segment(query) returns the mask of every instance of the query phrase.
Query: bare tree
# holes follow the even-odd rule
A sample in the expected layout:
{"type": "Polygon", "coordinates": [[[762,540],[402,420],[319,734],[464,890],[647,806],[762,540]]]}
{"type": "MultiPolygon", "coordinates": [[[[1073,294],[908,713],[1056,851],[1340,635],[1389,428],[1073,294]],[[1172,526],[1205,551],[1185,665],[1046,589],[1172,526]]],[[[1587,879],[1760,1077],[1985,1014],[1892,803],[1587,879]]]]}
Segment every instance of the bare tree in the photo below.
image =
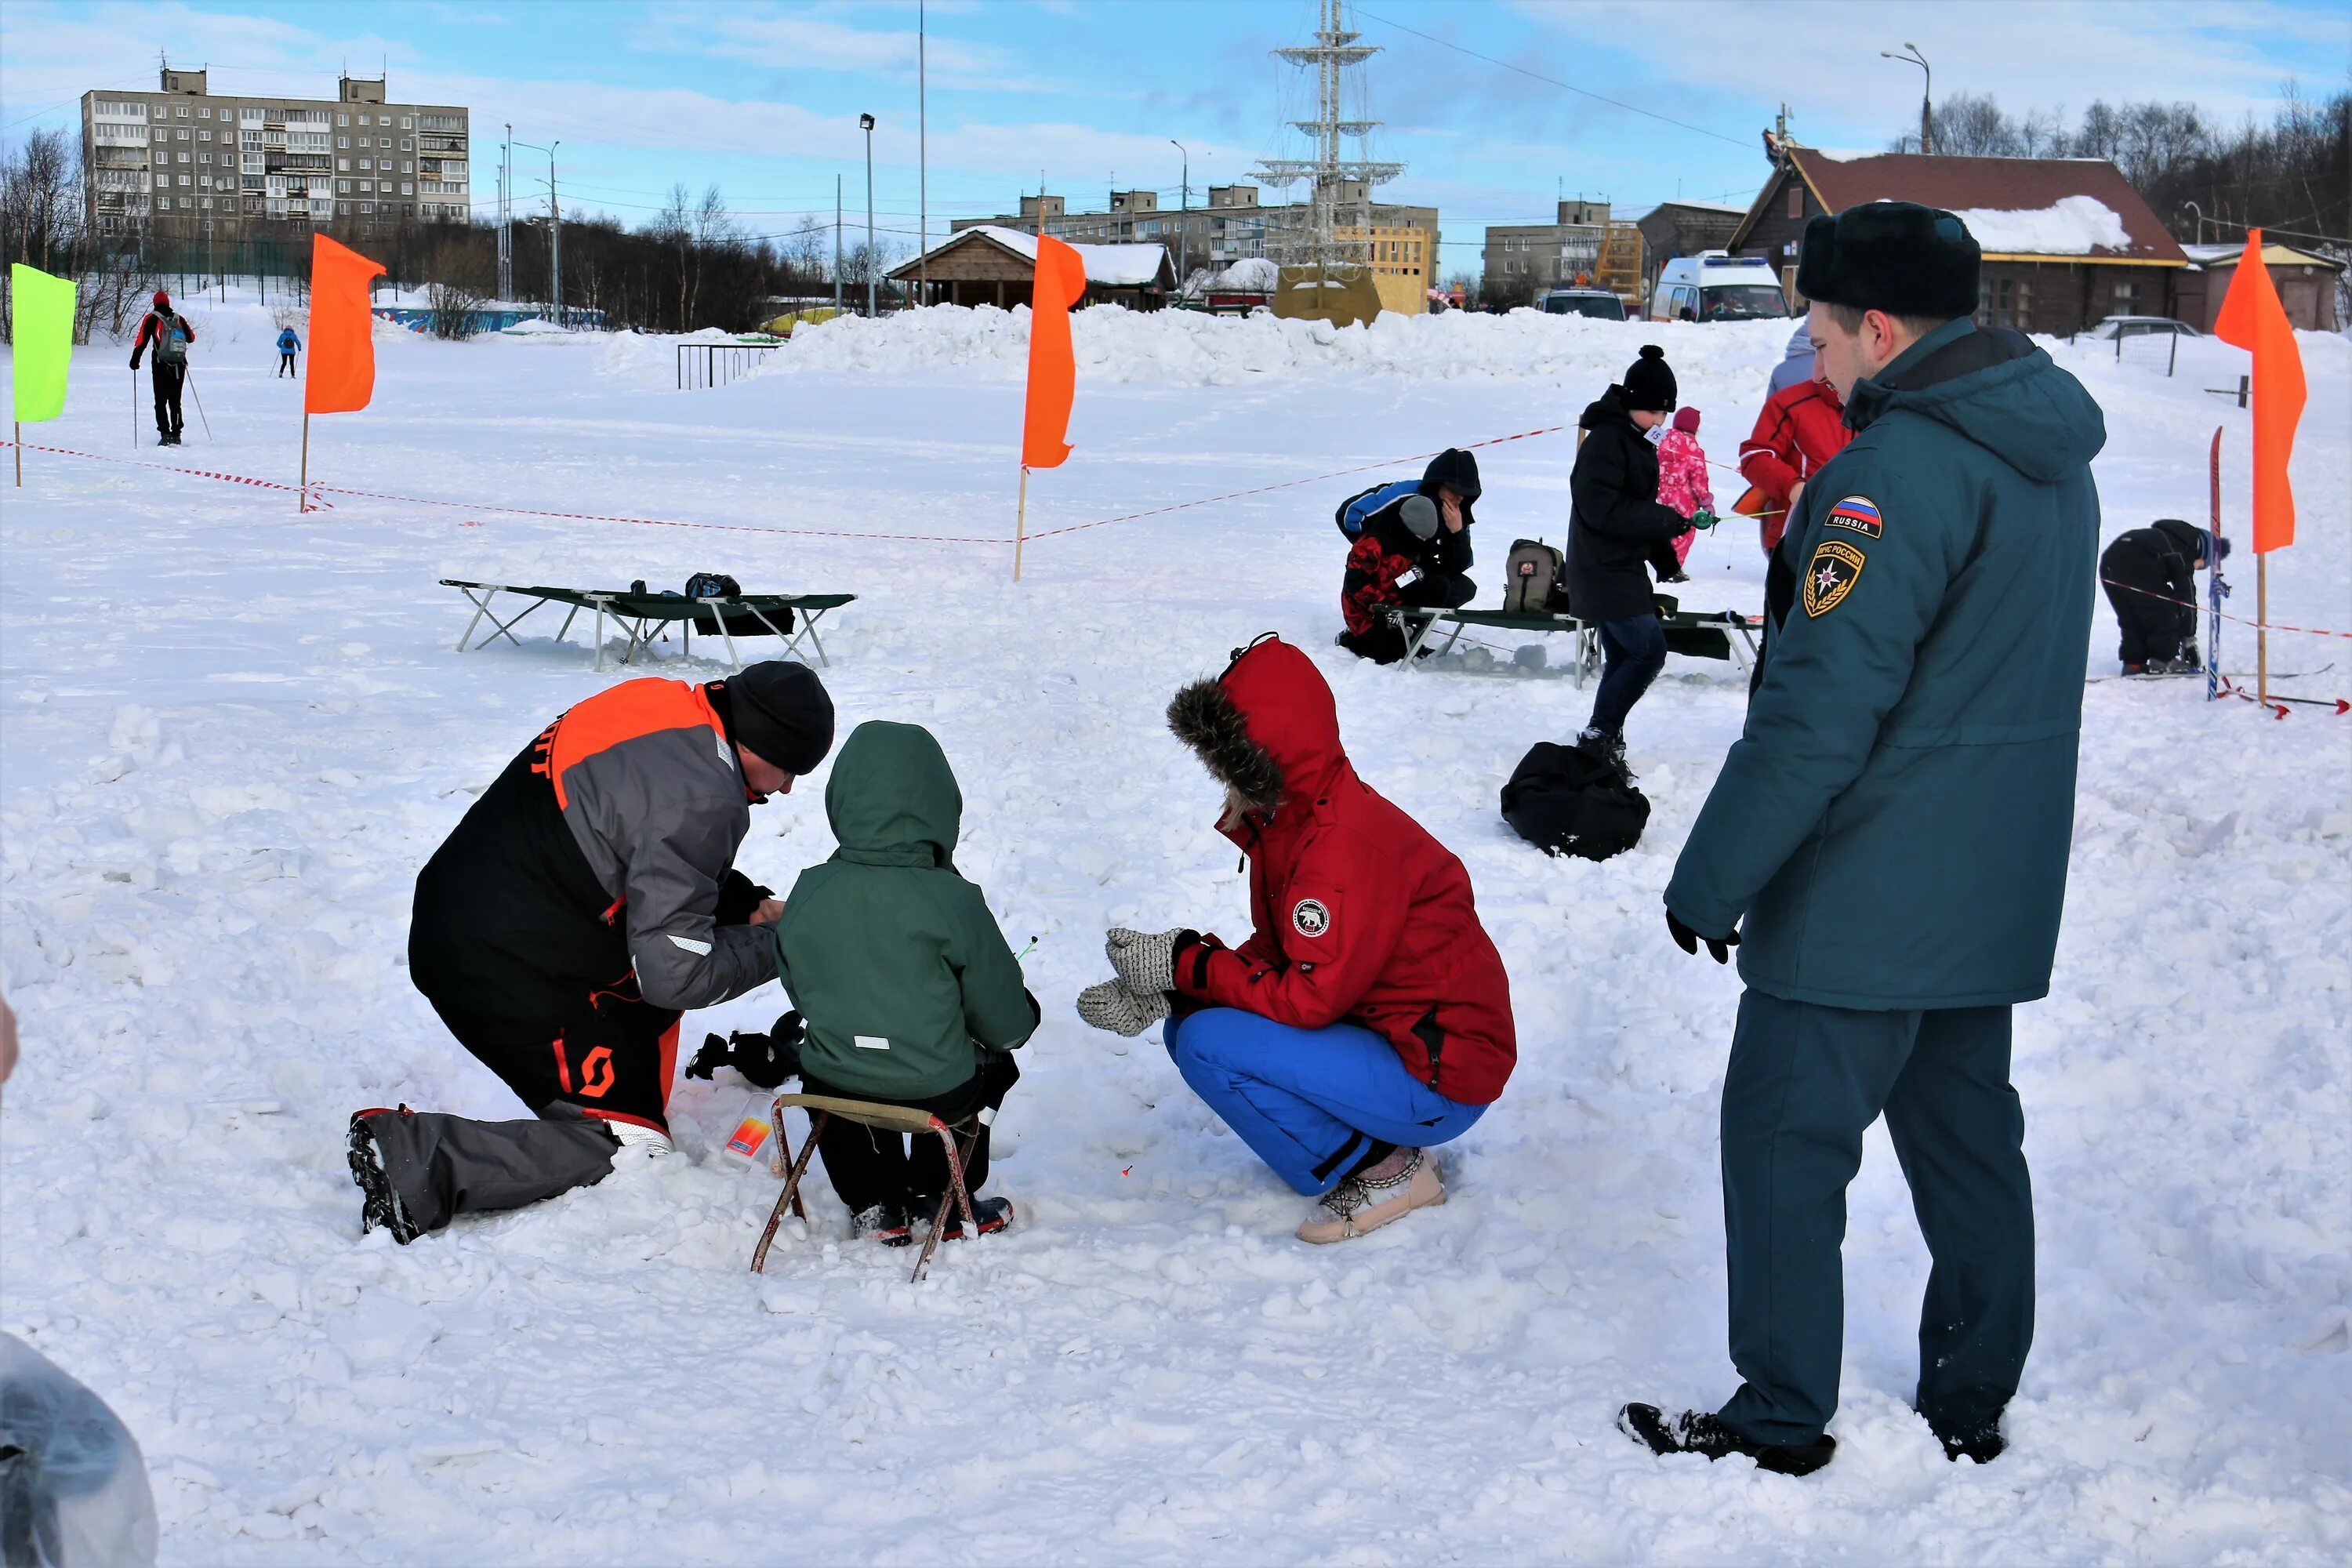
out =
{"type": "MultiPolygon", "coordinates": [[[[92,221],[84,199],[86,177],[79,145],[63,130],[36,131],[13,151],[0,156],[0,261],[18,261],[77,283],[73,341],[86,344],[95,330],[119,339],[136,318],[153,280],[135,247],[120,237],[105,235],[92,221]]],[[[0,280],[0,332],[13,331],[13,292],[0,280]]]]}

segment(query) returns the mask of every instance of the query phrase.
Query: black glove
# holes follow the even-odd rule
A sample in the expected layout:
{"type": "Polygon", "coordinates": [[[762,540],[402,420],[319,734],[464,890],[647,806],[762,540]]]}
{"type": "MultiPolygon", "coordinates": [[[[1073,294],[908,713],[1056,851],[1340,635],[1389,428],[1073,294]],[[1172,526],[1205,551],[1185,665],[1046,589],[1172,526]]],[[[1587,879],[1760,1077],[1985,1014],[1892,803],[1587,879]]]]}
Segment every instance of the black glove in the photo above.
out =
{"type": "Polygon", "coordinates": [[[1666,919],[1672,937],[1685,953],[1696,955],[1698,942],[1704,941],[1711,955],[1719,965],[1727,962],[1729,948],[1739,945],[1740,936],[1736,929],[1722,937],[1704,937],[1685,923],[1669,909],[1666,912],[1666,919]]]}
{"type": "Polygon", "coordinates": [[[754,882],[739,871],[730,868],[721,879],[714,919],[715,925],[729,926],[747,924],[762,901],[773,895],[771,889],[754,882]]]}
{"type": "Polygon", "coordinates": [[[686,1071],[686,1078],[710,1080],[719,1067],[731,1067],[744,1079],[761,1089],[774,1089],[786,1079],[798,1075],[805,1029],[801,1015],[794,1011],[782,1016],[767,1034],[738,1031],[725,1038],[710,1033],[686,1071]]]}

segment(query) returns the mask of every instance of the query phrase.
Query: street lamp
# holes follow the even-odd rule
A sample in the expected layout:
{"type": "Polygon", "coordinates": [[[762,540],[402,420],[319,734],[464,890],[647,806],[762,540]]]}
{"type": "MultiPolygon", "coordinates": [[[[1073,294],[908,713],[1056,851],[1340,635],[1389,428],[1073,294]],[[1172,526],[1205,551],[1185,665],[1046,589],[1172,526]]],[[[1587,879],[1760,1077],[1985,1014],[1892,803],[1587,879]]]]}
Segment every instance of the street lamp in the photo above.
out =
{"type": "Polygon", "coordinates": [[[562,325],[565,319],[561,285],[560,253],[561,233],[560,205],[557,193],[555,151],[561,145],[560,139],[548,147],[515,141],[511,145],[530,150],[546,152],[550,160],[549,184],[551,208],[550,258],[551,268],[551,305],[555,313],[557,324],[562,325]]]}
{"type": "Polygon", "coordinates": [[[1180,300],[1182,296],[1189,272],[1189,153],[1181,142],[1171,138],[1171,144],[1177,146],[1182,158],[1181,214],[1180,220],[1180,257],[1178,273],[1180,300]]]}
{"type": "Polygon", "coordinates": [[[872,161],[872,134],[877,123],[875,116],[870,113],[861,113],[859,121],[860,128],[866,133],[866,177],[868,205],[868,246],[866,257],[866,268],[867,275],[867,314],[870,320],[876,315],[876,269],[877,258],[875,247],[872,161]]]}
{"type": "Polygon", "coordinates": [[[1923,70],[1924,78],[1920,135],[1922,155],[1932,153],[1930,132],[1930,110],[1932,74],[1927,62],[1916,45],[1906,41],[1903,48],[1910,52],[1900,54],[1889,51],[1881,51],[1882,57],[1918,65],[1923,70]]]}

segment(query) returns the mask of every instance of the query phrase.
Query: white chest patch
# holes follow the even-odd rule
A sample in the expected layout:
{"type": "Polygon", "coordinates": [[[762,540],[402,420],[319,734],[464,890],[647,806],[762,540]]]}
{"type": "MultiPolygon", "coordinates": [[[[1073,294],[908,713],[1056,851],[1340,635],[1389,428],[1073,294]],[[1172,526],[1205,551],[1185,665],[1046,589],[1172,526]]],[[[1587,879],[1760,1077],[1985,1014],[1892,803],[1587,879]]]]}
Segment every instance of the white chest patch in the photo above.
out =
{"type": "Polygon", "coordinates": [[[1319,937],[1327,931],[1330,923],[1330,915],[1326,906],[1318,900],[1309,899],[1301,900],[1293,908],[1292,918],[1294,927],[1301,935],[1311,938],[1319,937]]]}
{"type": "Polygon", "coordinates": [[[890,1048],[890,1044],[887,1037],[872,1037],[857,1035],[853,1037],[853,1044],[856,1048],[871,1050],[887,1050],[890,1048]]]}
{"type": "Polygon", "coordinates": [[[709,955],[712,950],[712,943],[671,933],[667,939],[678,948],[700,955],[709,955]]]}

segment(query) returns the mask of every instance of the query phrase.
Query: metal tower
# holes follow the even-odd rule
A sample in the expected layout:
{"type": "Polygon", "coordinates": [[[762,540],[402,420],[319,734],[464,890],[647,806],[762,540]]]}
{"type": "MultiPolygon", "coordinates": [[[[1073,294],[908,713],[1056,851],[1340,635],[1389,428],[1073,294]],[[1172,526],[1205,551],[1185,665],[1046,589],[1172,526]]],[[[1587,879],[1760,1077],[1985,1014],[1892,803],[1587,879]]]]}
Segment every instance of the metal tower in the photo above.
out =
{"type": "MultiPolygon", "coordinates": [[[[1311,182],[1310,213],[1305,232],[1292,231],[1279,247],[1291,253],[1288,259],[1304,262],[1362,258],[1366,241],[1339,242],[1338,212],[1346,186],[1361,186],[1361,202],[1374,186],[1398,177],[1405,169],[1402,163],[1342,157],[1342,138],[1366,138],[1381,122],[1344,118],[1342,72],[1381,52],[1380,47],[1359,44],[1361,35],[1342,26],[1341,0],[1322,0],[1322,21],[1312,46],[1275,49],[1276,57],[1316,72],[1318,114],[1315,121],[1291,122],[1315,141],[1316,156],[1310,159],[1261,159],[1256,176],[1268,184],[1286,188],[1303,180],[1311,182]]],[[[1360,214],[1357,226],[1369,225],[1369,210],[1360,214]]]]}

